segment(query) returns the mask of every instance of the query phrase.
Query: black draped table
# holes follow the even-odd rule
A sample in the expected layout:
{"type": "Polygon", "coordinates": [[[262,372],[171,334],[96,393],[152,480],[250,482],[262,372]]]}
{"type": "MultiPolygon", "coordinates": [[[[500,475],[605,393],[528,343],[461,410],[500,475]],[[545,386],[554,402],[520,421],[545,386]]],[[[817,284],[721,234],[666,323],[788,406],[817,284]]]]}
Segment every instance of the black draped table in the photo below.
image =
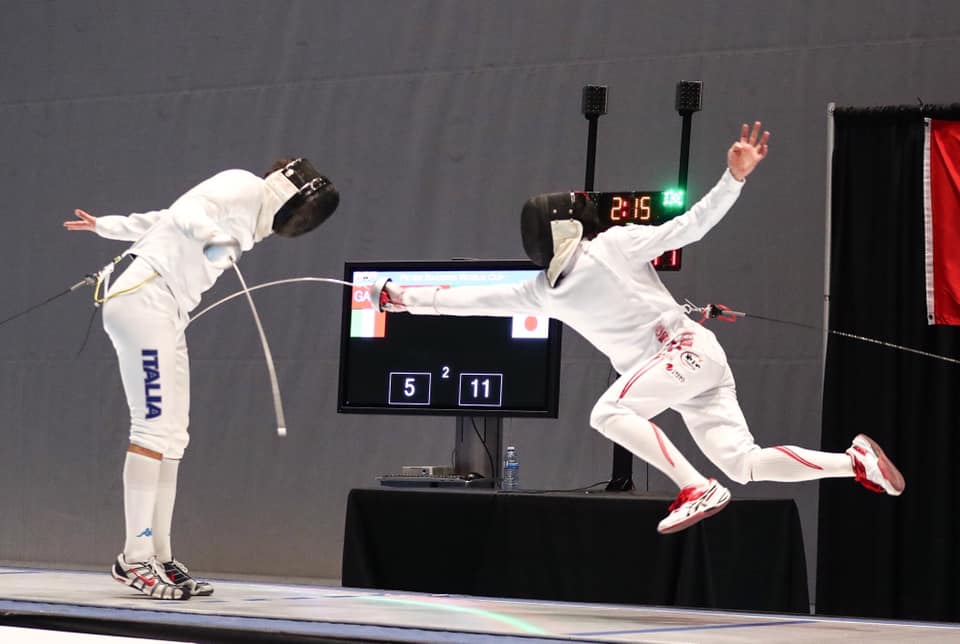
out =
{"type": "Polygon", "coordinates": [[[539,494],[516,492],[386,489],[353,489],[348,496],[342,566],[342,584],[351,587],[550,600],[658,605],[807,613],[809,608],[805,559],[798,511],[793,500],[733,500],[725,511],[673,536],[657,534],[656,525],[665,514],[670,499],[628,494],[539,494]]]}

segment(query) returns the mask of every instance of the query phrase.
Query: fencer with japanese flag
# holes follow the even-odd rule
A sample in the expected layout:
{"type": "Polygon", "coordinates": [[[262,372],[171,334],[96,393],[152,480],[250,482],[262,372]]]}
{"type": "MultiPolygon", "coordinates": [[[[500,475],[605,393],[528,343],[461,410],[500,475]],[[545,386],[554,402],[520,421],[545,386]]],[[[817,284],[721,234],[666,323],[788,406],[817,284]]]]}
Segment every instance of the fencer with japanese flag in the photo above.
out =
{"type": "Polygon", "coordinates": [[[332,183],[304,159],[278,161],[262,178],[242,169],[225,170],[191,188],[166,209],[139,214],[95,217],[76,209],[77,219],[63,223],[68,230],[93,232],[105,238],[134,242],[123,256],[133,259],[102,297],[104,326],[116,350],[131,419],[130,438],[123,473],[126,538],[124,548],[110,569],[114,579],[155,599],[185,599],[214,592],[211,584],[193,578],[186,567],[174,558],[170,536],[180,461],[189,440],[188,430],[190,373],[185,333],[189,314],[218,277],[254,245],[274,233],[283,237],[297,237],[317,227],[335,211],[340,198],[332,183]]]}
{"type": "Polygon", "coordinates": [[[830,453],[783,445],[761,449],[750,432],[737,399],[733,376],[724,352],[712,332],[692,321],[663,285],[650,262],[664,252],[696,242],[722,219],[738,198],[746,178],[767,155],[769,134],[756,121],[751,129],[746,123],[727,153],[727,168],[715,186],[687,212],[659,226],[631,225],[611,228],[597,235],[599,221],[594,204],[581,193],[561,193],[533,198],[525,205],[521,218],[524,247],[533,262],[546,269],[533,279],[516,285],[451,288],[401,287],[382,279],[372,293],[382,310],[435,315],[547,315],[566,323],[604,353],[621,376],[598,400],[590,416],[591,426],[667,475],[681,491],[658,527],[660,533],[678,532],[723,509],[731,498],[728,488],[696,470],[661,429],[649,420],[670,407],[679,412],[700,449],[731,480],[743,484],[753,481],[800,481],[833,477],[852,477],[871,490],[898,496],[904,489],[904,478],[873,440],[859,434],[845,453],[830,453]]]}

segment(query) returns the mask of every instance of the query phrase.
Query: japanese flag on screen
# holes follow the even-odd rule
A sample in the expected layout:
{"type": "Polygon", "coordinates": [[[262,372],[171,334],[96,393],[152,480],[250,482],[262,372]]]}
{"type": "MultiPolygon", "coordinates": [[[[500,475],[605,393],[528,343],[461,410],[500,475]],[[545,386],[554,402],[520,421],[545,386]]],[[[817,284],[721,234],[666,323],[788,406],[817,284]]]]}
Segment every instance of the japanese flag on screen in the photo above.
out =
{"type": "Polygon", "coordinates": [[[536,316],[518,315],[512,317],[512,338],[517,339],[527,338],[548,339],[549,322],[549,318],[544,316],[536,316]]]}
{"type": "Polygon", "coordinates": [[[924,146],[924,203],[927,318],[929,324],[960,324],[960,121],[950,121],[926,119],[924,146]]]}

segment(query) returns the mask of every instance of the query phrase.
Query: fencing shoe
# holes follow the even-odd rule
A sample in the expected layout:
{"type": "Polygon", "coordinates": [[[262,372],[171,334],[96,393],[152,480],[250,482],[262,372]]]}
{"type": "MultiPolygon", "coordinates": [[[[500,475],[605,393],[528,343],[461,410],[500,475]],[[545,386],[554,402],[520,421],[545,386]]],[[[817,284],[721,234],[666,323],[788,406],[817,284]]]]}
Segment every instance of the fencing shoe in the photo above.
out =
{"type": "Polygon", "coordinates": [[[187,567],[175,559],[162,564],[164,571],[173,584],[187,591],[190,595],[197,596],[208,596],[213,594],[214,588],[209,582],[197,580],[190,575],[187,567]]]}
{"type": "Polygon", "coordinates": [[[673,503],[669,507],[670,513],[658,524],[658,532],[662,534],[674,533],[685,529],[723,509],[729,502],[731,498],[729,490],[711,478],[703,486],[688,486],[682,489],[673,503]]]}
{"type": "Polygon", "coordinates": [[[121,553],[112,566],[111,573],[114,579],[154,599],[169,600],[186,600],[190,598],[190,592],[172,583],[165,573],[162,565],[153,557],[143,562],[127,562],[121,553]]]}
{"type": "Polygon", "coordinates": [[[855,475],[855,480],[868,489],[875,492],[898,496],[902,493],[905,487],[904,477],[894,465],[875,441],[863,434],[859,434],[854,439],[852,445],[846,452],[851,458],[855,475]]]}

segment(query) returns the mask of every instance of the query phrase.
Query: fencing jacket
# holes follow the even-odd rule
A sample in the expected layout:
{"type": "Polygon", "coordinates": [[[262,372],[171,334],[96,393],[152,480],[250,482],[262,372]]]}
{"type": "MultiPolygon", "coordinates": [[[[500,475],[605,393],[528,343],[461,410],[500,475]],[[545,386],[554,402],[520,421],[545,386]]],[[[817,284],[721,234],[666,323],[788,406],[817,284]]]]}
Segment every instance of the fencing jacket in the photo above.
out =
{"type": "Polygon", "coordinates": [[[413,314],[504,316],[520,314],[548,315],[569,325],[609,358],[617,371],[623,373],[660,349],[662,342],[676,334],[689,320],[658,277],[651,261],[668,250],[680,248],[698,240],[721,219],[737,200],[743,184],[726,171],[715,186],[687,212],[659,226],[630,225],[611,228],[589,241],[582,241],[576,255],[555,287],[551,288],[543,271],[533,279],[515,285],[483,286],[446,289],[427,287],[406,287],[402,293],[402,304],[413,314]]]}
{"type": "Polygon", "coordinates": [[[179,198],[167,209],[123,216],[103,216],[96,219],[96,231],[101,237],[136,242],[127,252],[142,258],[163,278],[184,313],[191,311],[199,302],[203,293],[210,288],[222,272],[207,261],[202,251],[204,243],[217,233],[228,235],[238,240],[243,251],[251,249],[254,244],[270,234],[273,213],[261,215],[261,208],[264,201],[264,180],[249,172],[235,169],[221,172],[195,186],[179,198]]]}

